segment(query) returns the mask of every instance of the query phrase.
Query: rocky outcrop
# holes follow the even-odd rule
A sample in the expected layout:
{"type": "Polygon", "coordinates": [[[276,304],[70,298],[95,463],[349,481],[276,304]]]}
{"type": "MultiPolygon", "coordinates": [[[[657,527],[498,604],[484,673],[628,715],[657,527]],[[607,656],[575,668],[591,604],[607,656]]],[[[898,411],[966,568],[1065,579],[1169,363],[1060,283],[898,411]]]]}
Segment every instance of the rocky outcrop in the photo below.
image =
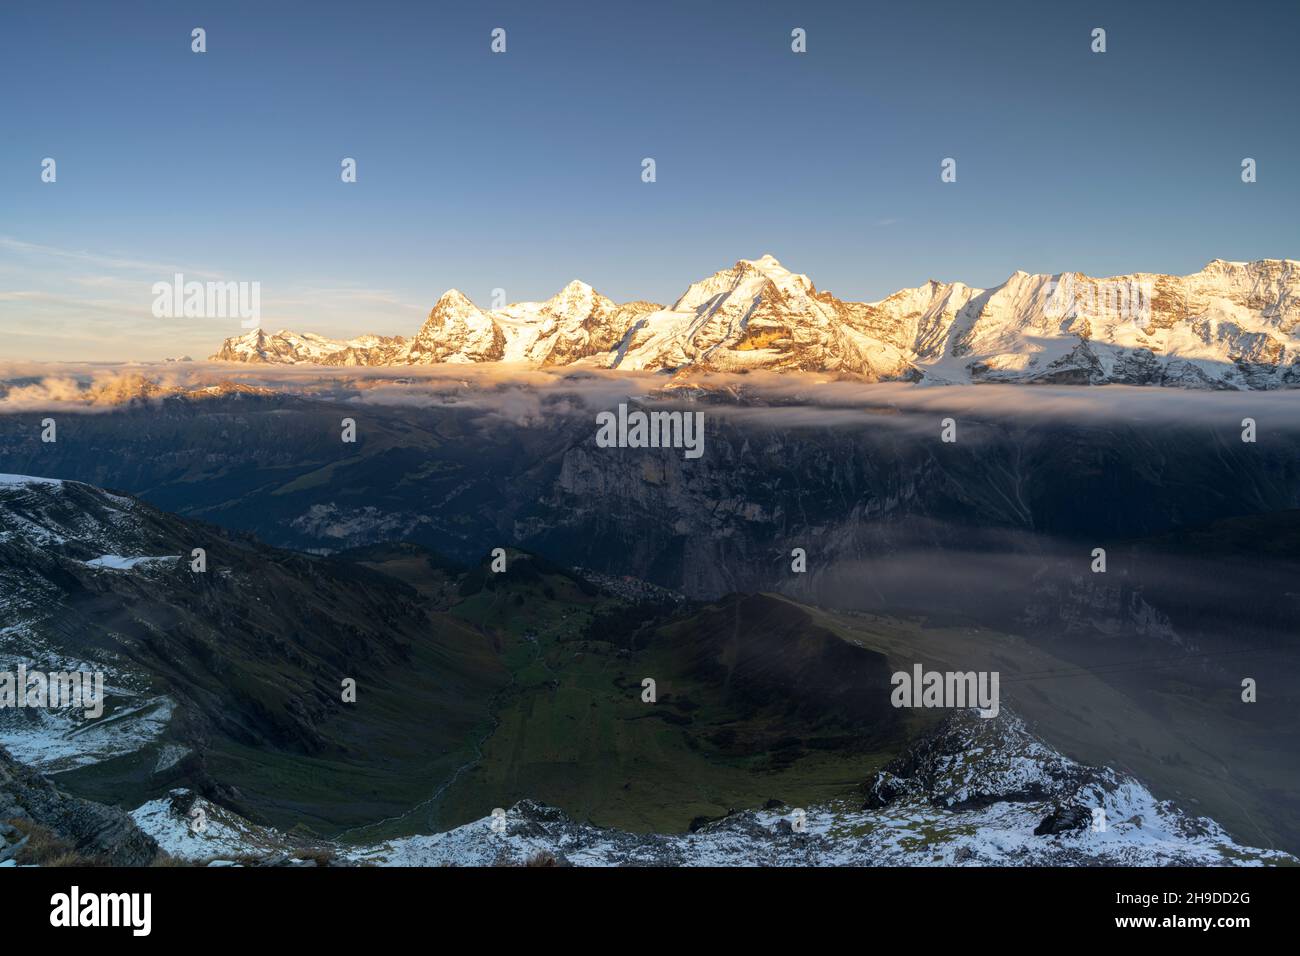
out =
{"type": "Polygon", "coordinates": [[[1107,769],[1085,767],[1065,757],[1029,734],[1019,719],[1007,713],[995,718],[982,718],[973,710],[959,710],[948,716],[939,728],[923,737],[883,768],[866,786],[866,808],[878,809],[904,801],[921,800],[934,807],[955,810],[980,809],[1000,802],[1027,803],[1072,798],[1087,786],[1112,791],[1118,786],[1115,774],[1107,769]]]}
{"type": "MultiPolygon", "coordinates": [[[[0,821],[30,821],[46,828],[70,844],[84,857],[117,866],[146,866],[159,853],[156,841],[139,829],[129,815],[116,808],[73,797],[59,790],[45,777],[14,760],[4,748],[0,747],[0,821]]],[[[5,823],[5,829],[0,831],[0,840],[12,846],[22,842],[17,836],[19,828],[5,823]]],[[[0,848],[0,860],[6,856],[5,851],[0,848]]]]}

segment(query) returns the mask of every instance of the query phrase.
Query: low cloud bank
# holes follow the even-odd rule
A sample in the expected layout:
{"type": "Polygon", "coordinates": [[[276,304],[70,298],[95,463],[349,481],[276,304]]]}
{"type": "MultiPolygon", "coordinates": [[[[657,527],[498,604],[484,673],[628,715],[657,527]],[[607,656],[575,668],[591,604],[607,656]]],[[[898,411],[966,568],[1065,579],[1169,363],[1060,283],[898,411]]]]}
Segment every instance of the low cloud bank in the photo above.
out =
{"type": "Polygon", "coordinates": [[[1300,390],[1258,391],[1201,391],[1158,387],[985,385],[939,386],[835,380],[823,375],[780,373],[666,375],[657,373],[565,368],[550,370],[495,364],[341,369],[220,363],[177,363],[134,365],[49,365],[29,363],[0,367],[0,412],[59,410],[109,410],[131,401],[154,400],[177,394],[220,394],[221,390],[240,387],[335,401],[397,407],[461,406],[522,424],[543,424],[558,414],[584,414],[616,406],[621,401],[696,403],[711,417],[760,426],[794,428],[876,427],[951,417],[963,422],[1052,422],[1148,425],[1213,424],[1227,428],[1250,416],[1263,427],[1300,431],[1300,390]]]}

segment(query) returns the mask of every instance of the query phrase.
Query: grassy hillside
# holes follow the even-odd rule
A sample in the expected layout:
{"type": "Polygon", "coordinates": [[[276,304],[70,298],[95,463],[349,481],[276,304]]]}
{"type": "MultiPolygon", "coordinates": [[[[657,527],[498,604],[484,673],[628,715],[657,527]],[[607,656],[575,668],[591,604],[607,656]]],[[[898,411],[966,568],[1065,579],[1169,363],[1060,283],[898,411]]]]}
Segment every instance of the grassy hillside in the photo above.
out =
{"type": "MultiPolygon", "coordinates": [[[[638,830],[684,830],[695,818],[719,816],[731,808],[760,805],[774,798],[796,806],[849,791],[893,753],[903,737],[895,715],[871,708],[838,707],[842,700],[818,692],[831,682],[887,684],[883,660],[813,626],[804,612],[771,598],[740,598],[666,624],[628,628],[610,640],[588,639],[583,627],[592,620],[590,606],[533,617],[521,637],[502,630],[516,682],[499,703],[499,725],[484,745],[484,759],[449,789],[442,807],[447,822],[478,818],[525,795],[554,804],[596,824],[638,830]],[[642,679],[656,680],[657,701],[643,702],[642,679]]],[[[548,606],[527,600],[519,608],[548,606]]]]}

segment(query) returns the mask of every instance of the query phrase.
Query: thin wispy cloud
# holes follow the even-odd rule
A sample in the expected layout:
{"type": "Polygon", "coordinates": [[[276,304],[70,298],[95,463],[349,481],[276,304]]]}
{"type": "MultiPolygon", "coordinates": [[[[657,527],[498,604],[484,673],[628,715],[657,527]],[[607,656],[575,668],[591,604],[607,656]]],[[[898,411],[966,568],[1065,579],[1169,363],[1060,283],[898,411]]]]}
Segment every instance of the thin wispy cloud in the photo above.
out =
{"type": "Polygon", "coordinates": [[[0,250],[21,256],[94,265],[113,270],[142,272],[153,274],[180,272],[204,279],[221,279],[221,274],[211,271],[169,263],[98,253],[86,250],[66,249],[19,240],[9,236],[0,236],[0,250]]]}
{"type": "Polygon", "coordinates": [[[265,327],[297,327],[323,334],[350,335],[359,326],[409,335],[429,306],[409,300],[395,290],[310,277],[284,279],[268,275],[238,275],[226,270],[147,257],[47,245],[0,235],[0,331],[30,358],[53,361],[99,358],[121,361],[161,359],[183,355],[206,356],[216,350],[224,338],[245,331],[237,325],[210,319],[159,319],[153,314],[154,284],[182,275],[186,281],[259,282],[265,327]]]}

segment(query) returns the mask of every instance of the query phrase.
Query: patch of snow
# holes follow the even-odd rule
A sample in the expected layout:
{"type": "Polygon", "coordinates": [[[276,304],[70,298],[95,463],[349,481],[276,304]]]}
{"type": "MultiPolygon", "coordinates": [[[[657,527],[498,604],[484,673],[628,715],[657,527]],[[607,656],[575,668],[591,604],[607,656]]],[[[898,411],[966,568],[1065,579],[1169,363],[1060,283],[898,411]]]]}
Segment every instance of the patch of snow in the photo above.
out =
{"type": "Polygon", "coordinates": [[[85,562],[86,566],[114,570],[130,570],[142,565],[179,561],[181,555],[159,556],[148,556],[126,557],[118,555],[104,555],[85,562]]]}
{"type": "MultiPolygon", "coordinates": [[[[46,774],[51,775],[99,763],[143,749],[160,738],[170,723],[175,706],[169,697],[161,696],[146,699],[129,707],[115,707],[98,720],[87,721],[83,710],[72,708],[29,708],[0,710],[0,743],[18,760],[46,774]]],[[[109,703],[122,695],[105,686],[105,698],[109,703]]]]}
{"type": "Polygon", "coordinates": [[[0,486],[42,485],[56,487],[60,487],[64,484],[62,480],[49,478],[8,474],[0,474],[0,486]]]}

